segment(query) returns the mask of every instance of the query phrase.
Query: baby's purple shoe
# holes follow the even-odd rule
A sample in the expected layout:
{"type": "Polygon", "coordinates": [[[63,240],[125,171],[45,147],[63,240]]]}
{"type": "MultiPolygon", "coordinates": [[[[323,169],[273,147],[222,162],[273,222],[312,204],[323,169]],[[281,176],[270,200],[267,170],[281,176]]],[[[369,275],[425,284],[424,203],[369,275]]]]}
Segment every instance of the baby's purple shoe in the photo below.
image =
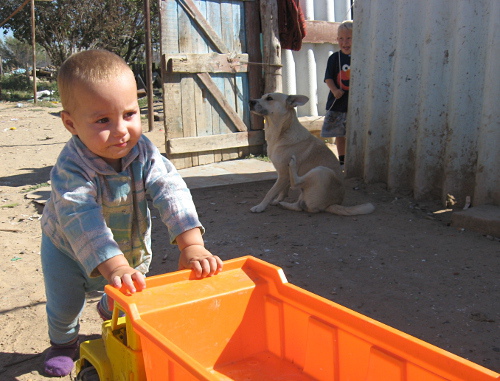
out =
{"type": "Polygon", "coordinates": [[[74,361],[78,355],[79,345],[78,339],[73,340],[75,341],[62,345],[55,344],[51,342],[51,346],[46,354],[45,363],[45,373],[50,376],[57,376],[59,377],[69,375],[73,369],[74,365],[74,361]]]}

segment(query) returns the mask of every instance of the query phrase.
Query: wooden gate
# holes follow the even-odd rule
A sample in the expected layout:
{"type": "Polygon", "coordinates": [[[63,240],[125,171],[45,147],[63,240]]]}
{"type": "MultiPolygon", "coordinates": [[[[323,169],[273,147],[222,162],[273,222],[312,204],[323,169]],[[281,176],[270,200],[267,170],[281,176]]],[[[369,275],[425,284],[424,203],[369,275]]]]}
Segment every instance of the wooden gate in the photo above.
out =
{"type": "Polygon", "coordinates": [[[259,66],[248,63],[261,61],[259,35],[259,9],[257,1],[196,0],[161,0],[161,38],[166,147],[167,155],[178,169],[238,158],[262,152],[264,137],[261,120],[250,115],[248,100],[261,94],[262,83],[259,66]]]}

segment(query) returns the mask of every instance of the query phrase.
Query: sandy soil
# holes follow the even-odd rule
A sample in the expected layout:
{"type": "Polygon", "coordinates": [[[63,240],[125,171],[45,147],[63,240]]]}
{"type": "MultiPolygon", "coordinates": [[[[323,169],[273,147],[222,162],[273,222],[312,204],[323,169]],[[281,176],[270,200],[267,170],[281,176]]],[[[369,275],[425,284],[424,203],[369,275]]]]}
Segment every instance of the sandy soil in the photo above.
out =
{"type": "MultiPolygon", "coordinates": [[[[376,212],[368,216],[342,217],[325,214],[296,213],[272,207],[262,214],[252,214],[248,209],[259,202],[273,182],[268,181],[192,190],[193,195],[207,232],[205,236],[207,247],[224,260],[244,255],[253,255],[282,267],[290,282],[495,371],[500,371],[500,316],[499,299],[500,247],[498,239],[449,226],[451,211],[445,210],[436,202],[417,202],[407,197],[387,192],[383,184],[364,185],[353,179],[348,181],[346,205],[369,201],[376,204],[376,212]]],[[[39,255],[41,207],[27,196],[38,193],[34,188],[48,181],[50,170],[64,144],[70,138],[58,118],[59,107],[50,108],[24,105],[20,108],[14,103],[0,103],[0,380],[43,380],[42,363],[48,344],[45,317],[45,297],[39,255]]],[[[166,244],[165,227],[155,225],[153,239],[155,255],[150,275],[176,270],[177,248],[166,244]]],[[[97,337],[100,332],[100,321],[94,308],[99,294],[91,294],[83,316],[81,333],[85,337],[97,337]]],[[[146,133],[164,153],[162,121],[157,123],[155,131],[146,133]]]]}

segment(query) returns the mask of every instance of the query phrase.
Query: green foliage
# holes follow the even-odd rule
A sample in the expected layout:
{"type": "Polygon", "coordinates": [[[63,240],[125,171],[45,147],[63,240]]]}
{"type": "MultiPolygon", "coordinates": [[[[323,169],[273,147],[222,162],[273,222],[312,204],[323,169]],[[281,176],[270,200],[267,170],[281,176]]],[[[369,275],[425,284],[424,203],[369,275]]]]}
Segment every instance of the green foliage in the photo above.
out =
{"type": "MultiPolygon", "coordinates": [[[[33,81],[26,76],[26,74],[8,74],[10,75],[5,75],[0,78],[0,85],[2,92],[0,100],[12,101],[13,102],[33,100],[33,81]]],[[[56,101],[59,97],[56,81],[50,81],[37,80],[37,90],[40,91],[46,90],[53,91],[52,99],[56,101]]]]}
{"type": "Polygon", "coordinates": [[[46,90],[53,91],[53,97],[57,97],[59,96],[57,84],[56,80],[50,81],[37,80],[37,90],[39,91],[46,90]]]}
{"type": "MultiPolygon", "coordinates": [[[[2,64],[3,72],[7,73],[15,69],[22,68],[32,68],[33,60],[32,44],[23,42],[11,36],[9,36],[0,41],[0,55],[2,59],[2,64]]],[[[36,46],[37,66],[45,66],[49,64],[48,58],[44,48],[37,44],[36,46]]]]}
{"type": "Polygon", "coordinates": [[[46,182],[42,183],[41,183],[30,186],[27,188],[23,188],[21,192],[22,193],[26,193],[31,192],[43,187],[48,187],[50,184],[46,182]]]}
{"type": "Polygon", "coordinates": [[[24,74],[11,74],[7,75],[4,75],[0,80],[2,91],[8,90],[19,91],[28,91],[33,88],[32,81],[24,74]]]}
{"type": "Polygon", "coordinates": [[[251,154],[246,157],[245,158],[245,159],[249,159],[253,158],[262,161],[267,162],[271,162],[270,158],[268,156],[262,155],[255,155],[251,154]]]}
{"type": "Polygon", "coordinates": [[[12,204],[7,204],[0,206],[2,208],[13,208],[19,205],[19,203],[10,203],[12,204]]]}
{"type": "MultiPolygon", "coordinates": [[[[143,13],[143,1],[135,0],[92,0],[78,1],[54,0],[50,2],[35,2],[35,11],[36,41],[45,48],[53,64],[58,66],[68,57],[75,52],[92,48],[101,48],[110,50],[118,54],[128,62],[133,62],[144,55],[145,19],[143,13]]],[[[13,31],[14,37],[27,43],[31,42],[31,26],[30,5],[26,6],[12,18],[8,20],[4,27],[13,31]]],[[[151,0],[150,5],[152,41],[159,45],[159,2],[151,0]]],[[[19,0],[2,0],[2,6],[0,10],[0,20],[6,19],[10,15],[20,6],[19,0]]]]}

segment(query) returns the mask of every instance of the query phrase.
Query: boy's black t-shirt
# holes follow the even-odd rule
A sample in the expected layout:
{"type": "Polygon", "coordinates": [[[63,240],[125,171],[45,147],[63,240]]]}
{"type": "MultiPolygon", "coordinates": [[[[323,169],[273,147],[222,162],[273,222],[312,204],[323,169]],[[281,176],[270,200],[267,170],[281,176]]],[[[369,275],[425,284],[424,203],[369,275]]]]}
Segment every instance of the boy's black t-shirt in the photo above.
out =
{"type": "Polygon", "coordinates": [[[338,51],[331,55],[328,59],[324,79],[333,79],[337,87],[341,89],[346,93],[339,99],[337,99],[332,108],[332,104],[335,98],[330,90],[327,99],[326,109],[335,111],[347,112],[348,106],[348,95],[350,75],[350,64],[351,56],[338,51]],[[340,56],[340,69],[339,69],[339,54],[340,56]]]}

